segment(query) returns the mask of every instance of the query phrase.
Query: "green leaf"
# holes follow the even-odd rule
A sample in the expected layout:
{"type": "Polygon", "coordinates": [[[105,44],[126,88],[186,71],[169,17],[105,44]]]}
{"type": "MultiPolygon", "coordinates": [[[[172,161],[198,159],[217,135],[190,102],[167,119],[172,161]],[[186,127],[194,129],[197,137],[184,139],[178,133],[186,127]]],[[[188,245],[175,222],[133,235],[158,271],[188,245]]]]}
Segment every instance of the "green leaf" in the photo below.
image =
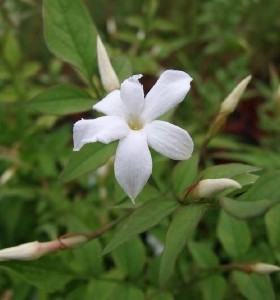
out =
{"type": "Polygon", "coordinates": [[[79,295],[80,298],[94,300],[109,300],[114,298],[124,300],[145,300],[145,297],[143,291],[136,287],[129,284],[119,284],[112,281],[112,282],[104,280],[92,280],[90,284],[89,284],[85,293],[85,296],[79,295]]]}
{"type": "MultiPolygon", "coordinates": [[[[107,300],[112,299],[112,298],[117,287],[117,283],[112,281],[112,282],[104,280],[91,280],[91,281],[86,290],[84,290],[84,294],[83,299],[100,300],[107,300]]],[[[82,294],[81,293],[78,297],[81,298],[82,294]]],[[[75,298],[75,299],[79,299],[77,298],[75,298]]]]}
{"type": "Polygon", "coordinates": [[[242,175],[237,175],[232,177],[233,180],[235,180],[243,187],[247,185],[251,185],[254,184],[259,177],[258,175],[252,174],[240,174],[242,175]]]}
{"type": "Polygon", "coordinates": [[[37,261],[20,261],[0,262],[0,269],[4,269],[9,273],[23,280],[28,283],[33,285],[40,289],[50,292],[54,292],[64,287],[66,283],[75,278],[75,276],[69,268],[62,263],[61,259],[58,254],[57,256],[48,256],[44,257],[37,261]]]}
{"type": "Polygon", "coordinates": [[[131,285],[118,285],[114,291],[114,296],[113,294],[111,299],[115,296],[117,295],[117,299],[128,300],[145,300],[145,296],[142,290],[131,285]]]}
{"type": "Polygon", "coordinates": [[[223,300],[225,295],[227,284],[226,286],[226,281],[223,276],[219,275],[214,275],[212,276],[207,278],[203,280],[200,284],[200,286],[204,300],[223,300]]]}
{"type": "Polygon", "coordinates": [[[177,164],[172,175],[172,182],[174,190],[177,195],[182,193],[186,188],[192,184],[195,179],[197,175],[198,167],[198,157],[197,155],[193,155],[190,159],[181,162],[177,164]]]}
{"type": "Polygon", "coordinates": [[[162,286],[171,276],[174,270],[176,261],[183,248],[187,241],[190,237],[203,215],[204,211],[204,206],[200,205],[195,206],[186,206],[181,208],[175,215],[168,229],[166,237],[165,245],[161,260],[159,275],[159,282],[162,286]]]}
{"type": "Polygon", "coordinates": [[[64,169],[61,175],[61,180],[65,182],[72,180],[90,171],[94,171],[99,167],[106,163],[109,158],[114,154],[117,144],[117,143],[104,144],[98,143],[93,143],[91,144],[86,144],[81,150],[77,152],[73,152],[68,163],[64,169]]]}
{"type": "Polygon", "coordinates": [[[3,54],[4,58],[10,67],[14,69],[18,66],[22,58],[22,54],[21,51],[20,46],[17,39],[16,40],[15,33],[11,31],[7,34],[4,44],[3,49],[3,54]]]}
{"type": "Polygon", "coordinates": [[[106,254],[122,244],[131,238],[151,228],[156,225],[165,217],[171,214],[178,206],[177,202],[171,199],[166,198],[152,199],[146,202],[141,206],[134,211],[129,217],[127,221],[115,235],[113,238],[105,248],[102,255],[106,254]]]}
{"type": "Polygon", "coordinates": [[[244,164],[236,163],[232,163],[228,164],[224,164],[212,166],[202,171],[201,176],[205,179],[226,178],[231,178],[238,175],[254,172],[260,170],[260,168],[244,164]]]}
{"type": "Polygon", "coordinates": [[[190,251],[192,256],[199,267],[204,268],[209,268],[217,266],[219,264],[219,260],[218,258],[211,248],[210,244],[206,243],[198,242],[200,243],[191,241],[188,245],[190,251]]]}
{"type": "Polygon", "coordinates": [[[265,216],[265,223],[268,237],[270,245],[276,250],[279,250],[280,252],[280,224],[279,220],[280,212],[280,204],[277,205],[270,210],[269,210],[265,216]]]}
{"type": "Polygon", "coordinates": [[[120,56],[113,60],[112,64],[117,75],[120,81],[121,82],[130,77],[132,73],[133,75],[133,71],[131,63],[128,57],[126,56],[120,56]]]}
{"type": "Polygon", "coordinates": [[[275,295],[273,289],[269,276],[259,275],[254,274],[250,275],[240,272],[236,271],[234,272],[233,273],[233,277],[239,291],[246,299],[251,300],[273,300],[275,299],[275,295]]]}
{"type": "Polygon", "coordinates": [[[253,201],[243,201],[233,200],[229,198],[224,198],[220,200],[220,204],[224,209],[227,213],[236,218],[242,220],[244,220],[261,216],[267,212],[275,203],[275,201],[265,200],[260,200],[252,202],[253,201]]]}
{"type": "Polygon", "coordinates": [[[244,221],[240,221],[235,219],[222,210],[220,213],[217,229],[217,235],[223,246],[223,247],[228,254],[233,257],[237,257],[245,253],[249,249],[251,242],[251,235],[248,226],[244,221]]]}
{"type": "Polygon", "coordinates": [[[94,103],[94,101],[90,95],[85,91],[76,87],[69,85],[63,85],[59,86],[53,87],[39,94],[34,97],[27,103],[27,108],[35,110],[44,113],[58,115],[80,112],[85,111],[90,109],[94,103]]]}
{"type": "Polygon", "coordinates": [[[142,272],[144,267],[145,261],[145,249],[141,240],[139,237],[136,237],[127,241],[123,244],[114,250],[112,254],[115,262],[118,268],[122,270],[129,278],[134,279],[138,277],[142,272]]]}
{"type": "Polygon", "coordinates": [[[97,33],[92,21],[89,13],[80,0],[44,0],[44,21],[45,37],[48,48],[58,57],[78,68],[78,69],[89,82],[92,78],[96,64],[96,45],[97,33]]]}
{"type": "Polygon", "coordinates": [[[249,190],[238,198],[238,200],[243,201],[253,201],[266,199],[271,200],[279,200],[280,198],[280,191],[279,187],[280,177],[280,171],[271,171],[261,176],[249,190]]]}

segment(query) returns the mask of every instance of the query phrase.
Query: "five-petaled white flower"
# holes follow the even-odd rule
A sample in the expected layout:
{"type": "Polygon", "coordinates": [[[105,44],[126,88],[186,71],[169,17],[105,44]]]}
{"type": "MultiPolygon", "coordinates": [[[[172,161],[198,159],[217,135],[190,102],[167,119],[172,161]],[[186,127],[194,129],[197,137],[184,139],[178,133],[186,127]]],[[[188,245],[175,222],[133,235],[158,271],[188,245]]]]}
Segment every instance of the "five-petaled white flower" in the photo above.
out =
{"type": "Polygon", "coordinates": [[[189,90],[192,79],[188,74],[182,71],[170,70],[166,70],[160,77],[148,94],[144,97],[143,87],[138,80],[143,75],[135,75],[124,81],[121,85],[120,90],[116,90],[110,93],[102,100],[93,106],[94,109],[106,115],[92,120],[81,120],[75,123],[74,128],[74,151],[79,151],[86,143],[100,142],[106,144],[116,140],[120,140],[117,148],[114,166],[115,174],[117,180],[122,188],[131,199],[133,201],[141,191],[151,175],[152,169],[152,160],[148,145],[163,155],[175,160],[183,160],[187,159],[191,156],[193,149],[193,143],[191,138],[187,132],[179,127],[165,121],[155,120],[182,101],[189,90]]]}

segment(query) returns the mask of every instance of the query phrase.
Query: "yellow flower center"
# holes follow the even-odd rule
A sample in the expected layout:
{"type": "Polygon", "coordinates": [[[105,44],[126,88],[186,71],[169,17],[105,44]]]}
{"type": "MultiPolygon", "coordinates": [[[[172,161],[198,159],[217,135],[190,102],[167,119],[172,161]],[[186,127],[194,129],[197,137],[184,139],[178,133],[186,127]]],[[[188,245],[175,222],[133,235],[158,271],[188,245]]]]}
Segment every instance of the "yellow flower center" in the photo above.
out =
{"type": "Polygon", "coordinates": [[[141,122],[133,120],[130,120],[128,123],[129,127],[133,130],[138,130],[142,129],[143,125],[142,126],[141,122]]]}

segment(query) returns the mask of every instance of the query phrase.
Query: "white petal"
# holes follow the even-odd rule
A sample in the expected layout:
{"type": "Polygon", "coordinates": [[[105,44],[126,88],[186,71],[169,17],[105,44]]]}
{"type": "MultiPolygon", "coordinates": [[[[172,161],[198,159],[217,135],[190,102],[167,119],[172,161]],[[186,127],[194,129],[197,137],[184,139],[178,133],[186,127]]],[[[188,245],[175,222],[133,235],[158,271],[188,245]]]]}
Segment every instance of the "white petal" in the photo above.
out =
{"type": "Polygon", "coordinates": [[[84,145],[88,143],[99,142],[107,144],[111,142],[122,138],[128,134],[129,128],[127,124],[124,120],[119,117],[113,116],[106,116],[91,120],[80,120],[74,124],[74,131],[73,135],[74,143],[74,151],[79,151],[82,147],[84,145]]]}
{"type": "Polygon", "coordinates": [[[121,85],[120,93],[125,109],[127,113],[127,118],[130,119],[134,119],[139,116],[143,109],[145,104],[144,93],[142,84],[137,80],[143,76],[141,75],[135,75],[124,81],[121,85]]]}
{"type": "Polygon", "coordinates": [[[187,132],[179,127],[172,124],[168,122],[156,120],[145,126],[144,129],[147,135],[148,141],[149,146],[158,152],[172,159],[177,160],[183,160],[188,159],[191,155],[193,151],[193,142],[191,138],[187,132]]]}
{"type": "Polygon", "coordinates": [[[143,113],[143,117],[148,121],[153,120],[162,115],[174,107],[183,100],[190,88],[190,83],[192,79],[188,74],[182,71],[170,70],[166,70],[160,77],[156,83],[147,95],[145,107],[143,113]]]}
{"type": "Polygon", "coordinates": [[[114,168],[115,168],[115,174],[116,178],[120,185],[133,202],[136,197],[141,191],[148,180],[151,174],[152,170],[152,161],[150,152],[148,147],[146,135],[143,131],[130,131],[129,135],[120,141],[117,149],[114,168]]]}
{"type": "Polygon", "coordinates": [[[121,102],[120,92],[119,90],[115,90],[107,95],[105,98],[93,106],[93,109],[105,114],[105,115],[112,116],[116,116],[123,117],[124,115],[124,106],[122,100],[121,102]]]}

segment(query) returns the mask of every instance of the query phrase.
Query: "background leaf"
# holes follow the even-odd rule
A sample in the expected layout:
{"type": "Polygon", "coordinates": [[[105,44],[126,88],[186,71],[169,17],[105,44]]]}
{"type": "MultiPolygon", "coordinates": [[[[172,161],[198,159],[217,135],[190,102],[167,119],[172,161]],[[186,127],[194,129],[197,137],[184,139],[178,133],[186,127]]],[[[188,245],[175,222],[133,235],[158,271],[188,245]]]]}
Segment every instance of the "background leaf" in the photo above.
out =
{"type": "Polygon", "coordinates": [[[238,257],[243,254],[249,249],[251,242],[251,235],[248,226],[244,221],[240,221],[235,219],[222,210],[220,213],[217,229],[217,234],[219,239],[223,246],[223,247],[228,254],[233,257],[238,257]]]}
{"type": "Polygon", "coordinates": [[[146,202],[138,208],[130,215],[128,219],[118,232],[114,236],[104,250],[102,255],[106,254],[122,244],[134,236],[147,230],[156,225],[165,217],[172,213],[177,207],[177,203],[173,200],[166,198],[162,199],[152,199],[146,202]]]}
{"type": "Polygon", "coordinates": [[[275,298],[274,292],[271,283],[270,278],[267,276],[254,274],[250,275],[240,272],[235,272],[233,273],[233,277],[236,284],[240,292],[246,299],[251,300],[274,300],[275,298]]]}
{"type": "Polygon", "coordinates": [[[204,206],[200,205],[195,206],[187,206],[180,208],[174,217],[168,229],[166,237],[164,250],[162,254],[159,275],[159,283],[162,285],[169,279],[173,272],[177,258],[183,249],[184,246],[196,227],[202,217],[204,210],[204,206]]]}
{"type": "Polygon", "coordinates": [[[71,156],[69,161],[65,167],[61,175],[61,179],[65,182],[72,180],[90,171],[94,171],[99,167],[105,164],[110,157],[114,154],[117,144],[115,143],[106,144],[96,143],[92,143],[90,144],[86,144],[81,150],[77,152],[73,152],[71,156]]]}
{"type": "Polygon", "coordinates": [[[243,164],[237,163],[231,163],[227,164],[222,164],[209,167],[200,173],[204,180],[205,179],[226,178],[231,178],[238,175],[254,172],[260,170],[260,168],[258,167],[243,164]]]}
{"type": "Polygon", "coordinates": [[[97,33],[92,21],[90,15],[80,0],[44,0],[44,17],[45,37],[48,47],[55,55],[79,69],[79,70],[88,81],[92,80],[93,73],[96,65],[96,45],[97,33]]]}
{"type": "Polygon", "coordinates": [[[75,274],[66,266],[63,263],[59,255],[54,256],[49,256],[43,257],[37,261],[21,261],[1,262],[0,269],[3,269],[28,283],[32,284],[38,288],[49,292],[53,292],[63,288],[69,281],[75,278],[75,274]]]}
{"type": "Polygon", "coordinates": [[[50,88],[32,98],[27,104],[28,108],[44,113],[48,114],[61,115],[80,112],[88,110],[92,108],[94,101],[90,95],[85,91],[76,87],[69,85],[63,85],[50,88]]]}
{"type": "Polygon", "coordinates": [[[275,201],[265,200],[260,200],[252,202],[253,201],[243,201],[233,200],[229,198],[223,198],[219,201],[221,205],[228,214],[238,219],[243,220],[244,220],[257,217],[262,215],[266,213],[274,204],[275,206],[275,201]]]}
{"type": "Polygon", "coordinates": [[[123,244],[115,249],[112,254],[116,264],[129,278],[134,279],[138,277],[143,270],[145,262],[145,249],[141,240],[139,237],[135,237],[132,239],[127,241],[123,244]]]}

